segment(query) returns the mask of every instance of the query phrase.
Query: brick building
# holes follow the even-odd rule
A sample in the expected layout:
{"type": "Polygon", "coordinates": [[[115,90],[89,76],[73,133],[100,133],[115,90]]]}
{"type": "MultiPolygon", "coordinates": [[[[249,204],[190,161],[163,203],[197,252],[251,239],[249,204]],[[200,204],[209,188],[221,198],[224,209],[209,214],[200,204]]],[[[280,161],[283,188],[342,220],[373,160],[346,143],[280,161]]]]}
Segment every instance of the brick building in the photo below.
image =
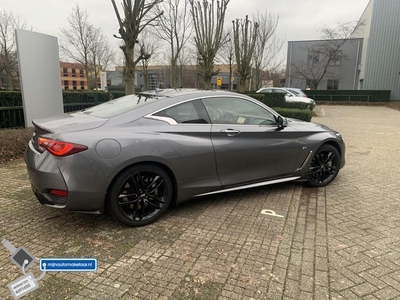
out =
{"type": "Polygon", "coordinates": [[[63,90],[88,90],[88,86],[87,75],[83,65],[78,63],[74,63],[60,62],[61,84],[63,90]]]}

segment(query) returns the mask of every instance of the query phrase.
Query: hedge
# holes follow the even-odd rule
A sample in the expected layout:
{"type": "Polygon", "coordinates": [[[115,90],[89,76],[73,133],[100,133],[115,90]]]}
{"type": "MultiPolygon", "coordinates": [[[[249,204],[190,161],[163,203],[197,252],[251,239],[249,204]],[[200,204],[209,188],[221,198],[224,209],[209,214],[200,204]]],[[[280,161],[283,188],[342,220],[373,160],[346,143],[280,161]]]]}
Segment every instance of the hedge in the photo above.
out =
{"type": "Polygon", "coordinates": [[[273,107],[274,110],[281,115],[285,117],[290,118],[298,119],[304,121],[310,122],[312,118],[313,113],[312,112],[310,109],[305,109],[289,108],[273,107]]]}
{"type": "Polygon", "coordinates": [[[309,108],[309,104],[305,103],[293,102],[286,102],[284,94],[280,93],[250,93],[248,92],[243,94],[245,94],[260,101],[275,110],[276,112],[285,117],[297,119],[309,122],[311,121],[313,113],[312,114],[312,109],[309,108]]]}
{"type": "MultiPolygon", "coordinates": [[[[90,91],[86,92],[80,91],[63,91],[63,103],[66,104],[88,104],[86,103],[95,104],[102,103],[125,95],[125,92],[118,91],[106,92],[96,92],[90,91]]],[[[0,91],[0,107],[15,106],[22,106],[22,96],[21,92],[17,91],[0,91]]]]}
{"type": "Polygon", "coordinates": [[[318,101],[347,102],[389,102],[391,90],[304,90],[307,96],[308,97],[314,99],[317,103],[318,101]]]}
{"type": "Polygon", "coordinates": [[[286,102],[285,99],[285,95],[282,93],[246,93],[246,95],[256,99],[270,107],[292,108],[301,109],[305,109],[310,108],[312,111],[313,107],[309,107],[310,105],[306,103],[296,102],[286,102]]]}
{"type": "Polygon", "coordinates": [[[22,97],[21,92],[13,91],[1,91],[0,94],[0,107],[20,106],[22,106],[22,97]]]}

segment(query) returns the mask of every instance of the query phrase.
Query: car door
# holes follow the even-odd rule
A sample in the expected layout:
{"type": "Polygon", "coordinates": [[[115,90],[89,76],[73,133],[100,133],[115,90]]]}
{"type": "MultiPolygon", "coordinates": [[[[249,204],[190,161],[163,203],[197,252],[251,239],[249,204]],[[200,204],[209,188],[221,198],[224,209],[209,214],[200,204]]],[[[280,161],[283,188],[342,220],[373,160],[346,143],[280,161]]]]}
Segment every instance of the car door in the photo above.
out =
{"type": "Polygon", "coordinates": [[[285,94],[285,100],[288,101],[290,100],[288,100],[291,96],[291,95],[288,91],[281,89],[272,89],[273,94],[274,93],[278,93],[285,94]]]}
{"type": "Polygon", "coordinates": [[[211,135],[211,140],[214,148],[218,175],[222,184],[228,186],[242,183],[272,179],[291,175],[295,169],[295,165],[299,151],[298,134],[296,130],[289,127],[281,129],[277,127],[274,114],[254,101],[239,97],[211,97],[203,100],[203,102],[212,122],[211,135]]]}
{"type": "Polygon", "coordinates": [[[163,142],[163,147],[167,147],[171,150],[168,159],[169,164],[180,186],[180,191],[197,186],[220,186],[215,163],[215,158],[214,149],[210,140],[211,122],[201,100],[194,100],[175,105],[153,114],[150,118],[168,122],[171,126],[161,126],[159,132],[164,134],[159,136],[166,138],[163,142]]]}

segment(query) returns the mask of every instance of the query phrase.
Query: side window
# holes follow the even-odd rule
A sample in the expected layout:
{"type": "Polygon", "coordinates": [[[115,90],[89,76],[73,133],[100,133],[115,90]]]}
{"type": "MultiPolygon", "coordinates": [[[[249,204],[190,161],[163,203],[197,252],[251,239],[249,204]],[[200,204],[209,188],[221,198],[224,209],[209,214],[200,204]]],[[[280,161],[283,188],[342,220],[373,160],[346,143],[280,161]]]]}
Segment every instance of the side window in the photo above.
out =
{"type": "Polygon", "coordinates": [[[198,111],[197,110],[195,106],[195,102],[194,101],[190,101],[182,104],[180,104],[164,110],[156,114],[155,115],[155,116],[159,116],[166,117],[174,119],[177,123],[181,124],[186,123],[209,123],[203,118],[199,117],[198,111]]]}
{"type": "Polygon", "coordinates": [[[273,92],[276,93],[280,93],[287,94],[287,91],[286,90],[278,89],[273,89],[273,92]]]}
{"type": "Polygon", "coordinates": [[[230,124],[253,125],[275,125],[276,123],[274,115],[267,110],[253,102],[246,99],[225,97],[227,98],[213,98],[203,99],[203,102],[213,124],[230,124]]]}

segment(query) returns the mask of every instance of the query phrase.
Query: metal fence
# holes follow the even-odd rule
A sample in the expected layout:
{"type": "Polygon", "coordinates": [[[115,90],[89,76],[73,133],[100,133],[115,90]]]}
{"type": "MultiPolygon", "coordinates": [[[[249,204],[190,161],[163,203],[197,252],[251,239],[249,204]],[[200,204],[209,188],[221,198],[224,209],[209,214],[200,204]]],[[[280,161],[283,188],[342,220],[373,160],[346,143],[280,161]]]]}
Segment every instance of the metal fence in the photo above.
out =
{"type": "MultiPolygon", "coordinates": [[[[25,127],[25,122],[24,115],[23,106],[17,104],[22,104],[21,101],[16,100],[14,101],[0,101],[0,129],[13,128],[18,128],[25,127]]],[[[64,112],[68,112],[79,111],[93,106],[101,103],[106,101],[98,99],[97,95],[86,95],[82,101],[71,103],[68,101],[64,101],[64,112]]]]}
{"type": "Polygon", "coordinates": [[[21,106],[10,106],[6,107],[0,107],[0,128],[13,128],[24,127],[25,125],[23,107],[21,106]]]}
{"type": "Polygon", "coordinates": [[[315,95],[306,95],[310,98],[317,101],[317,100],[322,101],[347,101],[370,102],[371,95],[323,95],[313,94],[315,95]]]}

